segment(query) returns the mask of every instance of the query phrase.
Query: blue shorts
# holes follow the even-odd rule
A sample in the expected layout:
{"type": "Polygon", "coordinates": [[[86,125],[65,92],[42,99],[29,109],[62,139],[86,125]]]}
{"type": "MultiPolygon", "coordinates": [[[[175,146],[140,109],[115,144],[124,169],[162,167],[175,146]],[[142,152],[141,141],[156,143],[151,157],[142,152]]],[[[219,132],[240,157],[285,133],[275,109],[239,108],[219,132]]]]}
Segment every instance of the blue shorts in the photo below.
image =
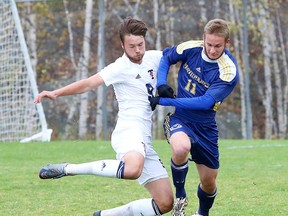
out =
{"type": "Polygon", "coordinates": [[[197,123],[193,123],[193,120],[187,121],[185,118],[184,120],[177,117],[175,114],[169,113],[166,117],[163,125],[166,138],[169,144],[170,136],[175,133],[180,131],[186,133],[190,137],[191,143],[191,147],[190,152],[192,157],[192,161],[198,164],[202,164],[210,168],[215,169],[219,169],[219,161],[218,138],[218,130],[216,122],[211,123],[207,124],[197,123]]]}

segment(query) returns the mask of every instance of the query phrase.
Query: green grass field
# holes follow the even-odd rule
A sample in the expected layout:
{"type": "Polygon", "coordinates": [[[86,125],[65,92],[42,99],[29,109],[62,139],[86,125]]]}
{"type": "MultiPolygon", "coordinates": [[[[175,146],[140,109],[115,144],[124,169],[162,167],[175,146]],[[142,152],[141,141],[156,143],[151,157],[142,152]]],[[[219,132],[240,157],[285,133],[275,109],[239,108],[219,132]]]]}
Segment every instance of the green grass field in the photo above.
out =
{"type": "MultiPolygon", "coordinates": [[[[114,159],[115,156],[109,142],[97,141],[68,141],[58,142],[54,141],[49,143],[0,143],[0,214],[4,216],[65,215],[69,216],[78,215],[91,215],[95,210],[109,208],[124,204],[133,200],[150,196],[143,187],[140,187],[136,181],[123,180],[93,176],[80,176],[66,177],[55,180],[42,180],[38,178],[38,172],[40,168],[48,163],[59,163],[64,162],[79,163],[108,158],[114,159]]],[[[220,140],[221,165],[218,178],[218,194],[211,212],[211,216],[272,216],[288,216],[288,140],[255,140],[251,141],[239,140],[220,140]]],[[[196,193],[198,182],[198,177],[193,163],[191,162],[186,185],[190,203],[187,212],[188,216],[195,212],[198,204],[196,193]]],[[[165,141],[155,141],[154,146],[160,155],[170,175],[170,148],[165,141]]]]}

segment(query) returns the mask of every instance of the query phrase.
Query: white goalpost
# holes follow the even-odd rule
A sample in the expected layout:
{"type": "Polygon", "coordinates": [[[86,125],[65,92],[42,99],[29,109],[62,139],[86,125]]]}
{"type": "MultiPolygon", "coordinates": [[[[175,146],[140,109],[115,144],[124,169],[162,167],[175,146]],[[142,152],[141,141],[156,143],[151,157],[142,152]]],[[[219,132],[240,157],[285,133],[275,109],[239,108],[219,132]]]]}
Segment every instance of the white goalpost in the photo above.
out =
{"type": "Polygon", "coordinates": [[[33,101],[38,92],[35,76],[33,72],[27,47],[19,17],[17,8],[14,0],[0,0],[0,142],[5,142],[18,141],[22,142],[39,141],[50,142],[52,130],[47,128],[47,124],[44,112],[41,103],[36,105],[33,101]]]}

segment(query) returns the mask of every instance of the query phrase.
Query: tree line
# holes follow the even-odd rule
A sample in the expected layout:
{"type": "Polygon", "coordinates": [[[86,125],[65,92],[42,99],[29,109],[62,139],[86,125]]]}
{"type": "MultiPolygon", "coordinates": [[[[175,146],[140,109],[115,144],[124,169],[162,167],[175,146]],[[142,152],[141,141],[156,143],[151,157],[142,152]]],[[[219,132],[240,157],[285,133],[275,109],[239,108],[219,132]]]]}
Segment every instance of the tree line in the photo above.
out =
{"type": "MultiPolygon", "coordinates": [[[[228,21],[231,29],[231,43],[229,48],[236,58],[239,65],[240,79],[238,86],[225,102],[221,105],[218,116],[218,122],[220,138],[237,138],[241,139],[260,138],[271,139],[275,138],[285,139],[287,135],[288,71],[286,51],[288,47],[288,22],[287,18],[288,10],[288,0],[282,0],[271,1],[265,0],[227,0],[201,0],[197,1],[185,0],[178,1],[174,0],[85,0],[49,0],[36,2],[18,2],[17,4],[39,90],[52,90],[72,82],[89,76],[97,72],[123,54],[120,44],[117,28],[123,18],[130,16],[141,19],[146,22],[149,28],[147,39],[147,48],[161,50],[166,47],[175,45],[187,40],[202,39],[203,28],[207,21],[214,18],[221,18],[228,21]]],[[[107,139],[113,130],[118,109],[112,87],[104,87],[82,95],[59,98],[54,102],[43,100],[43,105],[49,127],[54,129],[54,139],[107,139]]],[[[154,114],[154,138],[159,139],[163,138],[162,124],[165,114],[174,108],[164,108],[159,106],[154,114]]],[[[177,64],[169,75],[169,83],[177,90],[177,64]]]]}

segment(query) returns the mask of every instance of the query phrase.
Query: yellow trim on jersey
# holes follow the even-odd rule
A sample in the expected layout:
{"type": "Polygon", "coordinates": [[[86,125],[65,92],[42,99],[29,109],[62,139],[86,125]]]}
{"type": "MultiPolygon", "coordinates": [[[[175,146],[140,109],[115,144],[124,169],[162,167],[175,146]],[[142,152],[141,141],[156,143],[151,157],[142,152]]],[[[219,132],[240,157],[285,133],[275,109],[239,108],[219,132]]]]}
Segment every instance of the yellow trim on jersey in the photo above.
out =
{"type": "Polygon", "coordinates": [[[217,60],[219,65],[220,79],[224,81],[229,82],[233,80],[236,75],[236,67],[232,60],[225,54],[224,54],[217,60]]]}
{"type": "Polygon", "coordinates": [[[196,47],[203,47],[204,45],[204,44],[203,40],[189,40],[191,41],[187,41],[182,43],[177,46],[176,51],[178,54],[182,54],[186,49],[188,49],[196,47]]]}
{"type": "Polygon", "coordinates": [[[169,123],[170,121],[170,117],[173,113],[174,115],[174,110],[173,112],[169,112],[165,117],[164,121],[165,129],[164,134],[165,132],[167,142],[170,144],[169,140],[170,141],[171,134],[170,136],[170,127],[169,123]]]}

